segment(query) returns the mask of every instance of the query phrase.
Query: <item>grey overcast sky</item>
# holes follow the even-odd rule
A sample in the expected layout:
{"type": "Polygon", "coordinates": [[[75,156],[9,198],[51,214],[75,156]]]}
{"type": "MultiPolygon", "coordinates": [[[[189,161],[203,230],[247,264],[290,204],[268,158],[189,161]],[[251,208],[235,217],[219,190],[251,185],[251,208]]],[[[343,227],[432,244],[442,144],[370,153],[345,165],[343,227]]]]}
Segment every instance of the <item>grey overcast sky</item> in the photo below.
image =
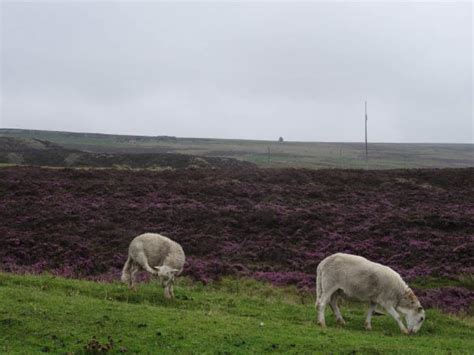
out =
{"type": "Polygon", "coordinates": [[[291,141],[364,141],[364,99],[369,101],[369,141],[386,142],[440,142],[473,143],[473,61],[472,6],[471,2],[290,2],[66,2],[25,2],[1,1],[1,110],[0,127],[128,134],[276,140],[280,135],[291,141]]]}

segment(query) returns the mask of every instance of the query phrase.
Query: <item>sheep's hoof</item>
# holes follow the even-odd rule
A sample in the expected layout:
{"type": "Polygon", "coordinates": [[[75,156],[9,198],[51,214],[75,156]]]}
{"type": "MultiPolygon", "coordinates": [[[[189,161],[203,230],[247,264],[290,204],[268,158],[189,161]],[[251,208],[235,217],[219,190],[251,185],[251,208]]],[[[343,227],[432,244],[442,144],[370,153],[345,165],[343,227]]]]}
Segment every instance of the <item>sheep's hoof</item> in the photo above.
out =
{"type": "Polygon", "coordinates": [[[371,331],[372,329],[372,327],[370,323],[366,322],[365,323],[365,328],[367,331],[371,331]]]}
{"type": "Polygon", "coordinates": [[[346,321],[345,323],[344,319],[341,318],[336,320],[337,324],[339,324],[340,326],[344,326],[346,325],[346,321]]]}
{"type": "Polygon", "coordinates": [[[401,329],[401,332],[406,335],[410,334],[408,333],[410,332],[406,329],[401,329]]]}
{"type": "Polygon", "coordinates": [[[319,321],[318,324],[321,328],[326,328],[326,325],[324,321],[319,321]]]}

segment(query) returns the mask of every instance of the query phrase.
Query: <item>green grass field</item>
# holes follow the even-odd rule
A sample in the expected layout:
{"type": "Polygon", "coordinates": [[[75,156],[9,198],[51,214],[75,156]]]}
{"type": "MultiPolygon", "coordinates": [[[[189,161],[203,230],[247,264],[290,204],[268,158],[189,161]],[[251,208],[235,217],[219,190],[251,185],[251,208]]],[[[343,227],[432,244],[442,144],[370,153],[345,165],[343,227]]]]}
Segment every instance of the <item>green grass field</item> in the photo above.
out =
{"type": "Polygon", "coordinates": [[[427,319],[419,333],[409,336],[401,335],[396,324],[389,316],[374,317],[373,322],[374,331],[368,332],[362,327],[366,305],[352,304],[343,306],[342,311],[348,323],[345,328],[337,327],[329,310],[327,314],[328,328],[323,330],[315,325],[314,297],[291,288],[279,288],[251,280],[226,279],[206,286],[181,278],[175,290],[177,299],[165,301],[161,287],[153,283],[141,284],[137,292],[130,291],[122,284],[71,280],[47,276],[22,276],[0,273],[0,353],[97,353],[101,351],[137,353],[218,353],[225,354],[278,352],[315,354],[342,353],[350,354],[359,353],[377,354],[388,353],[474,353],[474,326],[471,318],[464,319],[446,315],[434,310],[427,310],[427,319]]]}
{"type": "MultiPolygon", "coordinates": [[[[266,168],[285,168],[289,167],[318,169],[323,168],[365,168],[365,145],[361,143],[297,142],[258,141],[254,140],[210,139],[108,135],[102,134],[80,133],[11,129],[0,129],[0,136],[4,136],[24,138],[34,138],[51,141],[65,147],[94,152],[131,153],[164,153],[162,152],[189,154],[208,157],[227,157],[251,162],[266,168]]],[[[430,168],[467,167],[474,166],[474,146],[470,144],[430,144],[369,143],[369,162],[368,167],[372,169],[413,168],[430,168]]]]}

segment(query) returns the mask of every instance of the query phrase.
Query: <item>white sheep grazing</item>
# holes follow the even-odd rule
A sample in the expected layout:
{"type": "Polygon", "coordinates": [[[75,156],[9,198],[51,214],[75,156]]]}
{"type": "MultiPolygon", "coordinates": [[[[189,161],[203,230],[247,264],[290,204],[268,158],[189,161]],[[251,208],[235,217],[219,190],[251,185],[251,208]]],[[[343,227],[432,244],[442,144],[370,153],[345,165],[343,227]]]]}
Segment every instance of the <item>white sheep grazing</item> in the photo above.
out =
{"type": "Polygon", "coordinates": [[[174,292],[173,287],[176,275],[181,274],[185,261],[185,255],[181,246],[177,243],[166,237],[159,234],[149,233],[145,233],[134,238],[130,244],[129,249],[128,258],[123,268],[121,279],[123,282],[128,283],[130,288],[136,289],[136,275],[140,270],[144,270],[159,278],[164,288],[164,294],[166,298],[174,297],[174,292]]]}
{"type": "Polygon", "coordinates": [[[365,323],[365,328],[371,331],[371,318],[377,304],[383,307],[397,322],[402,332],[406,334],[415,333],[419,330],[425,318],[425,313],[419,301],[413,292],[402,279],[400,275],[389,267],[368,260],[362,257],[348,254],[336,253],[324,259],[317,267],[316,292],[316,306],[318,313],[318,322],[320,326],[325,327],[325,307],[329,303],[338,323],[344,326],[345,322],[338,307],[338,301],[340,297],[344,297],[371,302],[365,323]],[[403,323],[398,311],[405,316],[407,327],[403,323]]]}

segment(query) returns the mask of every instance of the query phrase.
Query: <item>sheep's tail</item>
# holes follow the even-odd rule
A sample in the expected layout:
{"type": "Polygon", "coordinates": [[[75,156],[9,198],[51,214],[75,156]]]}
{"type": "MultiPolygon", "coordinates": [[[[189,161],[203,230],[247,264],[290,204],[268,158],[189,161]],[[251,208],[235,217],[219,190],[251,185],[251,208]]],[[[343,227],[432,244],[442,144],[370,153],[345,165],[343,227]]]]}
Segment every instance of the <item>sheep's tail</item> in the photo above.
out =
{"type": "Polygon", "coordinates": [[[130,281],[131,277],[131,267],[132,261],[130,257],[131,256],[129,256],[126,261],[122,270],[121,279],[122,282],[127,283],[130,281]]]}
{"type": "Polygon", "coordinates": [[[322,263],[320,263],[317,268],[316,287],[316,300],[315,304],[316,308],[318,306],[318,302],[322,294],[322,263]]]}

